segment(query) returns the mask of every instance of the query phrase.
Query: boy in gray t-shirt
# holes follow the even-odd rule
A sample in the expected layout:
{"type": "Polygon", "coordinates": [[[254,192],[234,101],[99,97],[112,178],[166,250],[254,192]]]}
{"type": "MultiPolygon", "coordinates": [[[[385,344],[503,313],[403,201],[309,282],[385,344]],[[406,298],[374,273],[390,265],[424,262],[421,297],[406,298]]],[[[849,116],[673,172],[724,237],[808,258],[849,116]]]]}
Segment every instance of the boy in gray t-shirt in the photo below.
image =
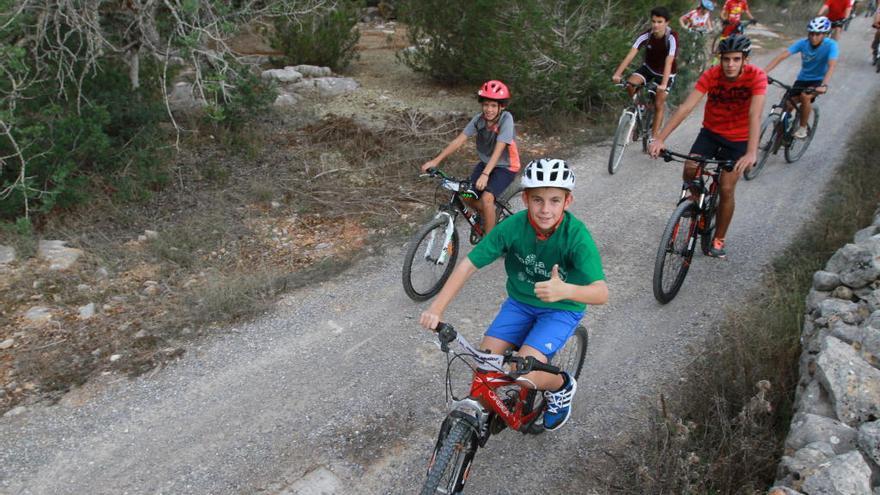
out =
{"type": "Polygon", "coordinates": [[[477,94],[483,110],[469,122],[461,134],[454,139],[433,159],[423,164],[421,168],[423,172],[431,168],[437,168],[443,160],[463,146],[469,137],[476,136],[476,147],[480,162],[475,165],[470,178],[480,198],[470,205],[478,210],[482,219],[484,235],[495,227],[495,211],[494,200],[510,185],[520,168],[519,155],[515,140],[515,129],[512,115],[504,110],[509,102],[510,92],[505,84],[496,80],[485,82],[477,94]]]}

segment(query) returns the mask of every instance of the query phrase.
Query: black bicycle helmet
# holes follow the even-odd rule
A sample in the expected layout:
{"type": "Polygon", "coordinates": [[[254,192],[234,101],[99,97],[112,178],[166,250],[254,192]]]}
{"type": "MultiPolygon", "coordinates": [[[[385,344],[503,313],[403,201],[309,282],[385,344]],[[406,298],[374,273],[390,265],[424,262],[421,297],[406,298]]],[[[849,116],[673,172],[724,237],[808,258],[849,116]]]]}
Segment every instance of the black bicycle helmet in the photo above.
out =
{"type": "Polygon", "coordinates": [[[748,57],[751,49],[751,42],[749,38],[741,34],[733,34],[726,38],[719,43],[718,50],[721,54],[732,52],[742,52],[744,57],[748,57]]]}

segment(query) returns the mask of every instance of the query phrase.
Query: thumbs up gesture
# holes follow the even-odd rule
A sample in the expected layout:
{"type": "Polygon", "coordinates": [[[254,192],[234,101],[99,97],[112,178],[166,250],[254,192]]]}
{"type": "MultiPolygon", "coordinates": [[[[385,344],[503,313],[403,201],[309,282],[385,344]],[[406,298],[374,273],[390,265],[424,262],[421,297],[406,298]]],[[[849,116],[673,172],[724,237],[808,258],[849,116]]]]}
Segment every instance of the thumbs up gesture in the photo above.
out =
{"type": "Polygon", "coordinates": [[[567,292],[568,284],[561,279],[558,272],[558,265],[554,265],[551,272],[551,276],[549,280],[535,283],[535,295],[541,300],[545,302],[555,302],[567,298],[567,292]]]}

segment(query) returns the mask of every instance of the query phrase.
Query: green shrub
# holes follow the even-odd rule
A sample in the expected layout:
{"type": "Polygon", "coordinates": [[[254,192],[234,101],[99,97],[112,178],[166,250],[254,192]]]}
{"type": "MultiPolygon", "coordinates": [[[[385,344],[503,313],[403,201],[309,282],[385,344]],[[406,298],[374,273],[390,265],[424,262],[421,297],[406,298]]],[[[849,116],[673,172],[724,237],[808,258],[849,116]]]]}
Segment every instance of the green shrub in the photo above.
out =
{"type": "Polygon", "coordinates": [[[271,40],[272,46],[284,52],[284,58],[273,59],[273,63],[280,65],[293,65],[306,64],[330,67],[335,70],[341,70],[348,66],[355,55],[355,46],[359,38],[359,33],[356,27],[362,1],[339,0],[329,5],[316,9],[314,13],[296,21],[278,18],[275,23],[275,32],[271,40]]]}
{"type": "MultiPolygon", "coordinates": [[[[603,1],[593,0],[582,2],[565,1],[513,0],[503,2],[499,0],[422,0],[406,2],[402,7],[402,14],[409,26],[413,48],[401,51],[399,56],[410,67],[445,82],[478,84],[488,79],[501,79],[510,85],[513,94],[512,109],[525,113],[552,111],[590,110],[605,103],[619,93],[611,87],[611,75],[628,50],[634,35],[646,25],[652,2],[642,1],[626,2],[612,12],[603,1]]],[[[691,3],[676,1],[674,6],[682,8],[691,3]]]]}

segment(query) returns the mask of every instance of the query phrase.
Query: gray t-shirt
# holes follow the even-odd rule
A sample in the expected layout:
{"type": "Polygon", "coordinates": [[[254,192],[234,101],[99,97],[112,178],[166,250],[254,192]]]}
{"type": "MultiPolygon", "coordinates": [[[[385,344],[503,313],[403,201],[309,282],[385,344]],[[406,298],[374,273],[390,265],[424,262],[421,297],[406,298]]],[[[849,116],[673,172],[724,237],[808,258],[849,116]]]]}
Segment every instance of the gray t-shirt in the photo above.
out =
{"type": "Polygon", "coordinates": [[[498,141],[509,144],[500,156],[496,166],[502,168],[508,168],[515,172],[520,168],[518,153],[515,142],[514,120],[509,112],[503,111],[496,126],[490,126],[479,112],[467,125],[463,132],[468,137],[476,135],[476,146],[479,158],[484,163],[488,163],[498,141]]]}

